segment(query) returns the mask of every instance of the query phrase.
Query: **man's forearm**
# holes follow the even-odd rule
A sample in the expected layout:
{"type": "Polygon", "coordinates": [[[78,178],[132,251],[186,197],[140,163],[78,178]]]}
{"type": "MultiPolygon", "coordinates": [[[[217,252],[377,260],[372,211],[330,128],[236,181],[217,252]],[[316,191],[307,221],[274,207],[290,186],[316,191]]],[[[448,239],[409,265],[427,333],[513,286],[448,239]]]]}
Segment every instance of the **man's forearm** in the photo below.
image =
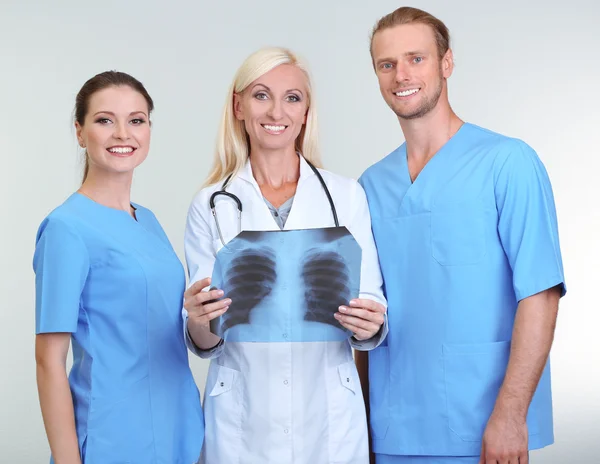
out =
{"type": "Polygon", "coordinates": [[[504,413],[517,416],[525,420],[530,403],[548,358],[554,335],[560,295],[560,290],[556,287],[522,300],[518,305],[513,332],[510,357],[506,374],[495,405],[495,412],[500,414],[504,413]]]}

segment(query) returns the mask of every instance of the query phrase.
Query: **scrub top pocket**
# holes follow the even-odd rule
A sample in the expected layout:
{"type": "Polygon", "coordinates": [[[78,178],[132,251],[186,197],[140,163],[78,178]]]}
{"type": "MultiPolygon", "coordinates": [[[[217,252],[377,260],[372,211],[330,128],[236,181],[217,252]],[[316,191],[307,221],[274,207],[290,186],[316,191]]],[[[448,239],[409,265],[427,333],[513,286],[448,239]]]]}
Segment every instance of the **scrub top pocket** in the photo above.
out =
{"type": "Polygon", "coordinates": [[[214,462],[237,462],[240,457],[242,429],[242,413],[243,407],[241,389],[241,376],[240,371],[211,362],[209,369],[204,406],[204,412],[207,423],[212,425],[206,428],[203,455],[203,462],[210,464],[214,462]]]}
{"type": "Polygon", "coordinates": [[[440,264],[444,266],[467,265],[478,264],[486,254],[485,215],[482,205],[467,203],[460,203],[451,205],[445,205],[431,211],[431,250],[433,258],[440,264]]]}

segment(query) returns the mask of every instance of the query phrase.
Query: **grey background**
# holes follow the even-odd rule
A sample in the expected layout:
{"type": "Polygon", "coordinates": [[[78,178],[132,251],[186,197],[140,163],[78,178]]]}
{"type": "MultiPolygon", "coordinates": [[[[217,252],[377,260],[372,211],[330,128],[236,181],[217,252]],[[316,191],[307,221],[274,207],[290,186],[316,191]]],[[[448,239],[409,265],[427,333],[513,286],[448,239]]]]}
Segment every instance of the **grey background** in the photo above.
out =
{"type": "MultiPolygon", "coordinates": [[[[261,45],[288,45],[309,61],[315,80],[325,165],[332,171],[356,178],[369,166],[403,142],[398,122],[382,101],[368,55],[368,33],[376,20],[402,4],[389,0],[247,2],[243,1],[81,1],[0,0],[0,198],[1,210],[0,409],[0,463],[47,463],[48,449],[37,401],[34,355],[34,283],[31,263],[36,229],[44,216],[78,187],[82,163],[72,128],[71,116],[75,94],[88,77],[111,68],[131,73],[144,82],[156,103],[151,154],[135,177],[133,200],[153,209],[163,225],[179,255],[183,259],[183,233],[188,204],[207,174],[225,94],[235,71],[245,57],[261,45]]],[[[600,120],[598,86],[600,79],[600,6],[596,0],[462,1],[428,0],[411,3],[444,19],[452,33],[457,68],[450,81],[450,99],[461,118],[505,134],[523,138],[538,151],[548,170],[554,186],[569,293],[562,303],[552,358],[553,366],[556,445],[532,454],[533,463],[600,463],[600,351],[598,290],[600,253],[599,162],[596,133],[600,120]]],[[[191,359],[198,386],[203,388],[207,362],[191,359]]]]}

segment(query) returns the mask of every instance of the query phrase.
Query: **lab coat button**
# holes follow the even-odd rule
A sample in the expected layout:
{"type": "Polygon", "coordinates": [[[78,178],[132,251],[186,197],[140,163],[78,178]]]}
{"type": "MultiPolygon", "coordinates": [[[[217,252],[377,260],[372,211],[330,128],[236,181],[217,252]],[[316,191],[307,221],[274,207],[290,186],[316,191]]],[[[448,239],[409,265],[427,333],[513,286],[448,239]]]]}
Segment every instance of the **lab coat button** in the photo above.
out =
{"type": "Polygon", "coordinates": [[[288,434],[289,430],[288,429],[284,429],[284,433],[287,434],[288,434]]]}
{"type": "Polygon", "coordinates": [[[220,386],[223,387],[224,386],[224,382],[220,382],[220,386]]]}
{"type": "Polygon", "coordinates": [[[284,383],[286,385],[288,385],[289,381],[288,383],[288,380],[284,380],[283,384],[284,383]]]}

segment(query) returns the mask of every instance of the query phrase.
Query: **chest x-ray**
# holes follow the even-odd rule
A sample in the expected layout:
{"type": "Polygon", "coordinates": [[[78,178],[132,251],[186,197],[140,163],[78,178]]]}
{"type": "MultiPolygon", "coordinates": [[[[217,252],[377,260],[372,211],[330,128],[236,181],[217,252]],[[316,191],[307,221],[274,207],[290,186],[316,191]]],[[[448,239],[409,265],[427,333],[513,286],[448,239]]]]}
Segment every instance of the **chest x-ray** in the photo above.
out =
{"type": "Polygon", "coordinates": [[[345,226],[333,228],[281,231],[243,231],[217,253],[212,279],[212,287],[222,289],[232,302],[227,312],[222,316],[211,321],[211,331],[228,341],[241,342],[295,342],[344,340],[352,335],[333,317],[340,305],[347,305],[352,298],[357,298],[359,293],[361,260],[362,250],[345,226]]]}

